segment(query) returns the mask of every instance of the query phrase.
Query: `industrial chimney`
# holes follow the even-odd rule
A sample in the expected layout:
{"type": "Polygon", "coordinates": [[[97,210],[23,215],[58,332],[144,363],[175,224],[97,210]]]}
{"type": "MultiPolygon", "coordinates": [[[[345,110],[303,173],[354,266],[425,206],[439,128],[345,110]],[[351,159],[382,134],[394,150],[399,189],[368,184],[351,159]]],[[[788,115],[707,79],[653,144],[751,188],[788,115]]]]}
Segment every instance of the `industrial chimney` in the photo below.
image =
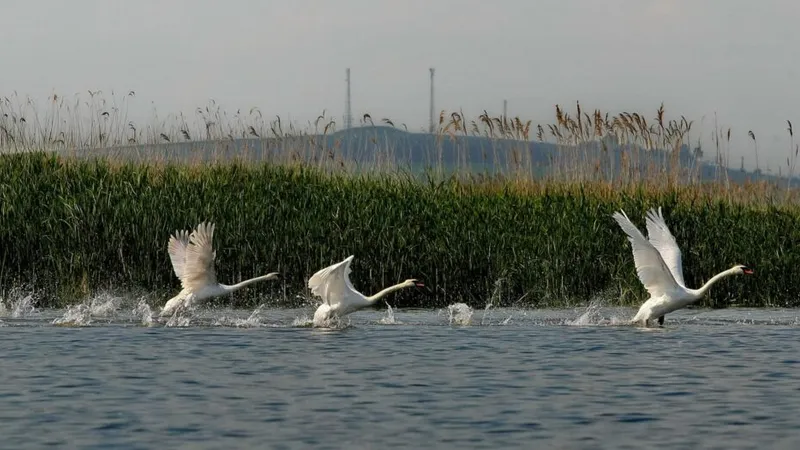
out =
{"type": "Polygon", "coordinates": [[[435,114],[434,105],[434,75],[435,69],[430,67],[430,100],[429,123],[429,131],[432,135],[435,129],[434,125],[435,121],[434,118],[435,114]]]}
{"type": "Polygon", "coordinates": [[[350,69],[351,68],[346,68],[346,97],[344,121],[344,129],[349,129],[352,125],[351,97],[350,69]]]}

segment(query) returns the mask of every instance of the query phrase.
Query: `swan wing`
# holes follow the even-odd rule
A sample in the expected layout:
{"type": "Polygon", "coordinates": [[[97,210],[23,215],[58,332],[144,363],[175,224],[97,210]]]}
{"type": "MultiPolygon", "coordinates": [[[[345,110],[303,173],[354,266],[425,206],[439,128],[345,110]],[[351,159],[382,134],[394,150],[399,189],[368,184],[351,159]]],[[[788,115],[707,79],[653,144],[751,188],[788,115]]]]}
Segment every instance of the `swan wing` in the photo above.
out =
{"type": "Polygon", "coordinates": [[[308,286],[312,294],[318,296],[322,299],[324,304],[331,306],[344,303],[349,293],[354,290],[349,278],[351,272],[350,265],[353,259],[353,254],[342,261],[320,270],[311,276],[308,281],[308,286]]]}
{"type": "Polygon", "coordinates": [[[168,253],[175,273],[178,279],[182,281],[184,272],[186,256],[186,248],[189,242],[189,232],[184,230],[175,231],[175,234],[170,237],[168,244],[168,253]]]}
{"type": "Polygon", "coordinates": [[[193,231],[189,237],[189,241],[186,247],[186,257],[183,272],[182,284],[184,288],[188,288],[195,292],[207,286],[217,284],[214,262],[216,256],[212,246],[213,240],[214,224],[203,222],[193,231]]]}
{"type": "Polygon", "coordinates": [[[671,233],[665,221],[660,206],[657,212],[653,209],[649,210],[646,215],[646,223],[649,240],[654,247],[658,250],[676,282],[681,286],[685,286],[682,270],[682,255],[680,250],[674,237],[671,233]]]}
{"type": "Polygon", "coordinates": [[[632,249],[638,276],[651,297],[657,297],[678,287],[676,282],[658,250],[649,242],[629,219],[623,211],[614,213],[613,217],[628,236],[632,249]]]}

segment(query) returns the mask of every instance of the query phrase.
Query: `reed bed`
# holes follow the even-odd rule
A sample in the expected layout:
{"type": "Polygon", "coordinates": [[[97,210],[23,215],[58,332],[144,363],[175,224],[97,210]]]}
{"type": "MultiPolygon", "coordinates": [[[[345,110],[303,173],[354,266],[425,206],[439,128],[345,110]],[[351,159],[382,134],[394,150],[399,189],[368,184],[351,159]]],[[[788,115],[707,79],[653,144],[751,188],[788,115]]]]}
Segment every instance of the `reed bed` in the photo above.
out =
{"type": "MultiPolygon", "coordinates": [[[[705,305],[793,306],[799,303],[796,284],[799,202],[792,178],[730,169],[731,131],[714,127],[715,161],[704,161],[693,123],[683,117],[668,119],[662,104],[651,120],[640,113],[585,112],[578,102],[572,114],[556,105],[554,123],[539,126],[518,118],[492,117],[485,111],[472,121],[461,111],[441,114],[435,134],[410,134],[404,125],[364,115],[357,130],[336,130],[336,122],[324,113],[305,126],[265,118],[257,108],[229,115],[213,102],[190,115],[169,115],[141,127],[128,119],[127,106],[136,96],[133,92],[107,100],[100,92],[89,92],[89,98],[51,96],[43,112],[34,100],[15,97],[0,99],[0,287],[33,284],[44,296],[43,304],[60,305],[76,301],[99,289],[151,292],[163,301],[179,289],[165,250],[170,233],[208,219],[217,222],[218,277],[226,283],[276,270],[284,276],[280,283],[261,283],[225,300],[244,306],[265,300],[289,306],[307,302],[306,278],[320,268],[355,253],[352,278],[357,288],[369,293],[411,276],[426,281],[428,291],[401,291],[390,300],[394,305],[431,307],[461,301],[474,305],[564,306],[601,297],[610,304],[637,304],[647,297],[636,276],[628,243],[609,215],[622,207],[640,227],[645,209],[661,205],[683,251],[687,284],[697,286],[716,273],[740,262],[754,267],[758,276],[725,280],[714,287],[705,305]]],[[[793,174],[797,153],[790,121],[787,174],[793,174]]],[[[748,135],[758,153],[757,139],[751,131],[748,135]]]]}
{"type": "Polygon", "coordinates": [[[178,289],[165,246],[170,233],[209,219],[219,224],[216,239],[219,279],[231,282],[276,270],[284,276],[280,283],[262,283],[234,296],[232,302],[243,305],[267,299],[283,306],[306,302],[305,280],[317,269],[355,253],[352,278],[357,287],[369,293],[409,277],[422,278],[431,289],[421,292],[405,291],[390,300],[394,305],[433,307],[461,300],[480,307],[491,299],[497,305],[544,306],[576,304],[601,296],[611,304],[636,304],[646,296],[636,277],[629,245],[609,215],[622,207],[641,227],[644,210],[660,204],[683,250],[687,284],[695,286],[737,262],[754,266],[757,276],[724,280],[712,290],[706,304],[715,306],[738,305],[758,306],[798,304],[799,251],[798,206],[735,201],[689,185],[660,188],[644,185],[621,188],[607,183],[509,182],[505,180],[418,179],[405,175],[331,173],[313,167],[231,162],[205,165],[121,163],[100,158],[89,160],[67,158],[50,153],[28,152],[0,156],[0,281],[5,287],[28,283],[43,291],[45,305],[76,301],[96,289],[144,290],[166,296],[178,289]]]}

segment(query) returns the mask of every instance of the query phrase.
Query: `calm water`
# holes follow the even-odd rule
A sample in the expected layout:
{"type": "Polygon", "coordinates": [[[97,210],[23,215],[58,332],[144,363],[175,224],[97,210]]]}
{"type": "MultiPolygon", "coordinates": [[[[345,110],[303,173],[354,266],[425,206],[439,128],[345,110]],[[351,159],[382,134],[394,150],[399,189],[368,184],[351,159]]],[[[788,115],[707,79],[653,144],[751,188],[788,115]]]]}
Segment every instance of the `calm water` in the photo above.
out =
{"type": "Polygon", "coordinates": [[[350,326],[340,330],[315,330],[305,326],[314,309],[270,309],[255,311],[203,310],[182,323],[141,325],[147,311],[97,304],[70,311],[4,311],[0,322],[2,366],[0,378],[0,433],[4,448],[196,448],[637,448],[800,448],[800,312],[796,310],[693,310],[669,315],[664,328],[647,330],[614,324],[634,314],[630,309],[492,310],[457,313],[441,310],[413,310],[356,312],[350,326]]]}

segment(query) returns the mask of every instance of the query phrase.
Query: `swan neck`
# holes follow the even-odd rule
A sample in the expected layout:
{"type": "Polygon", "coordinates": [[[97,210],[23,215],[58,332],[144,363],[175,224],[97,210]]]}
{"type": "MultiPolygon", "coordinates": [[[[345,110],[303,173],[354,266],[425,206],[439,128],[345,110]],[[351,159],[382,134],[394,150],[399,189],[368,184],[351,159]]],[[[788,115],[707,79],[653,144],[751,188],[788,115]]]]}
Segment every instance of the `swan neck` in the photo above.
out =
{"type": "Polygon", "coordinates": [[[233,285],[220,285],[224,290],[228,292],[232,292],[238,290],[247,286],[254,283],[268,279],[269,279],[269,275],[261,276],[249,279],[233,285]]]}
{"type": "Polygon", "coordinates": [[[365,298],[369,304],[373,304],[385,296],[395,291],[409,286],[407,283],[401,283],[386,288],[371,296],[365,298]]]}
{"type": "Polygon", "coordinates": [[[721,272],[710,279],[701,287],[694,291],[696,299],[703,297],[712,286],[718,281],[728,276],[735,274],[736,270],[737,269],[733,268],[725,271],[721,272]]]}

